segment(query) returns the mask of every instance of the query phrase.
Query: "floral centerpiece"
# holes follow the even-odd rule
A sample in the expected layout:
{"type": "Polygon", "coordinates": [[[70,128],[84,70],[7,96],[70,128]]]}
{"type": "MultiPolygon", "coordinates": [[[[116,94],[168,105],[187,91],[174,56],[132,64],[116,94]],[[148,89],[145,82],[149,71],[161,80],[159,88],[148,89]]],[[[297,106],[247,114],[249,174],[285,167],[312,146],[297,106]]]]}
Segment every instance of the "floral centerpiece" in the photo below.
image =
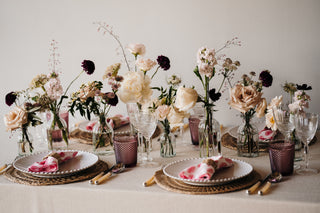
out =
{"type": "Polygon", "coordinates": [[[57,52],[57,43],[54,39],[51,43],[51,59],[49,60],[50,64],[51,71],[48,75],[42,74],[36,76],[32,81],[29,88],[37,94],[31,98],[41,107],[41,111],[51,111],[50,119],[48,123],[47,132],[48,145],[50,150],[54,149],[54,142],[59,142],[63,140],[68,146],[68,130],[65,121],[59,116],[60,110],[64,100],[68,98],[67,93],[70,87],[76,79],[78,79],[82,73],[86,72],[89,76],[93,73],[95,69],[94,63],[89,60],[83,60],[82,65],[83,70],[77,75],[75,79],[71,81],[66,90],[64,91],[61,84],[58,66],[60,63],[58,58],[59,54],[57,52]]]}
{"type": "Polygon", "coordinates": [[[218,55],[218,53],[224,49],[229,47],[232,45],[240,46],[241,42],[237,40],[237,36],[231,40],[226,42],[223,47],[217,50],[212,48],[202,47],[198,50],[197,57],[197,65],[194,71],[195,75],[199,78],[203,87],[204,92],[204,96],[200,95],[199,94],[198,101],[203,103],[203,105],[205,112],[205,117],[203,121],[199,125],[199,135],[200,157],[209,157],[217,154],[221,154],[221,151],[219,150],[220,134],[220,126],[218,122],[214,119],[212,114],[214,110],[214,103],[220,99],[222,86],[227,84],[231,85],[230,79],[233,77],[233,73],[241,63],[238,61],[233,62],[230,58],[226,58],[223,54],[218,55]],[[216,74],[216,72],[224,77],[218,89],[210,87],[210,82],[216,74]]]}
{"type": "Polygon", "coordinates": [[[16,91],[8,93],[5,98],[5,101],[8,106],[15,104],[15,106],[9,113],[4,116],[4,122],[6,126],[7,131],[15,132],[20,130],[18,142],[18,151],[19,155],[24,155],[29,153],[33,151],[32,139],[28,132],[28,127],[32,126],[36,126],[42,124],[40,118],[36,116],[36,112],[40,111],[40,106],[32,101],[29,94],[29,89],[22,91],[16,91]],[[27,145],[29,146],[27,149],[27,145]]]}
{"type": "Polygon", "coordinates": [[[272,84],[273,78],[269,71],[265,70],[260,73],[259,78],[259,82],[252,79],[256,75],[255,72],[250,72],[250,75],[243,75],[242,80],[234,87],[230,89],[230,100],[229,105],[233,108],[241,112],[241,116],[243,120],[243,124],[239,127],[238,131],[238,135],[237,146],[239,156],[254,157],[259,156],[258,130],[252,125],[251,121],[255,113],[258,118],[259,118],[264,116],[267,105],[266,99],[262,97],[263,93],[262,92],[263,87],[270,87],[272,84]]]}
{"type": "Polygon", "coordinates": [[[160,155],[163,157],[172,157],[176,155],[175,148],[175,136],[171,132],[172,127],[174,127],[183,123],[183,119],[189,116],[188,112],[196,103],[198,98],[198,94],[194,89],[190,88],[180,87],[176,90],[177,82],[176,78],[174,81],[170,81],[169,88],[165,89],[162,87],[153,87],[153,89],[159,90],[160,94],[157,100],[153,102],[152,107],[158,120],[162,124],[164,132],[160,139],[161,146],[160,151],[160,155]]]}
{"type": "MultiPolygon", "coordinates": [[[[121,82],[123,81],[123,77],[117,74],[121,66],[117,63],[112,65],[107,68],[103,77],[103,81],[107,79],[109,85],[111,85],[112,91],[110,92],[102,92],[103,87],[103,83],[100,81],[93,81],[86,84],[82,84],[80,88],[77,92],[73,93],[69,105],[71,114],[74,116],[76,111],[79,111],[81,116],[85,117],[90,121],[92,114],[98,118],[98,121],[93,128],[93,140],[94,150],[98,152],[98,148],[106,146],[109,141],[112,146],[113,144],[113,132],[112,128],[108,123],[107,117],[112,106],[116,106],[118,103],[118,97],[116,93],[121,86],[121,82]]],[[[102,150],[100,154],[105,154],[102,150]]]]}

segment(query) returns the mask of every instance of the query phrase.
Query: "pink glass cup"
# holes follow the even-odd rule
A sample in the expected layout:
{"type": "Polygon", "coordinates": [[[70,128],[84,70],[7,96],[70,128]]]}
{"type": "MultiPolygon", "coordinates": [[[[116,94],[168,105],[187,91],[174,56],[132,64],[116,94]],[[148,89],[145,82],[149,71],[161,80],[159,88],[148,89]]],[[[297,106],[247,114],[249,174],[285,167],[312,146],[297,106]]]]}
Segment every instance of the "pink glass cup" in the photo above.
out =
{"type": "Polygon", "coordinates": [[[294,163],[295,145],[294,143],[286,142],[276,142],[274,143],[270,143],[269,147],[269,151],[270,163],[272,172],[278,172],[282,174],[284,176],[290,175],[293,173],[294,163]]]}
{"type": "Polygon", "coordinates": [[[137,136],[130,136],[127,135],[123,136],[115,136],[113,141],[114,145],[114,149],[115,153],[116,163],[122,163],[127,167],[132,167],[136,165],[137,163],[137,136]]]}
{"type": "Polygon", "coordinates": [[[199,133],[198,128],[200,120],[199,117],[191,115],[189,119],[189,124],[191,139],[193,145],[199,145],[199,133]]]}

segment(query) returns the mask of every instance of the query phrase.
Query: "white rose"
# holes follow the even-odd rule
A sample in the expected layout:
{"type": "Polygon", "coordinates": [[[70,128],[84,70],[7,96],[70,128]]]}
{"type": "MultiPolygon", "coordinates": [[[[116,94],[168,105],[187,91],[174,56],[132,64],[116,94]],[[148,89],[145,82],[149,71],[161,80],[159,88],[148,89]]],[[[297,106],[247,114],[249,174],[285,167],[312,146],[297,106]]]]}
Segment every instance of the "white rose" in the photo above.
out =
{"type": "Polygon", "coordinates": [[[124,75],[124,79],[118,93],[120,100],[124,102],[124,103],[137,102],[141,104],[144,104],[149,102],[152,94],[152,91],[150,87],[151,80],[149,76],[145,75],[141,72],[134,72],[130,71],[124,75]]]}
{"type": "Polygon", "coordinates": [[[136,44],[129,44],[127,48],[128,48],[128,49],[132,54],[136,56],[138,55],[143,56],[145,54],[146,50],[145,46],[142,44],[138,43],[136,44]]]}
{"type": "Polygon", "coordinates": [[[170,110],[169,115],[168,113],[167,118],[170,123],[170,125],[179,124],[177,123],[182,123],[182,122],[184,118],[189,116],[189,114],[184,111],[180,111],[176,108],[175,107],[171,107],[170,110]]]}
{"type": "Polygon", "coordinates": [[[175,107],[179,109],[181,111],[187,111],[194,107],[198,99],[198,95],[197,91],[191,88],[187,88],[180,86],[182,87],[179,87],[176,94],[175,107]]]}
{"type": "Polygon", "coordinates": [[[14,109],[4,116],[4,122],[7,128],[7,131],[12,131],[16,129],[20,128],[24,125],[23,124],[27,123],[27,113],[23,108],[19,107],[15,107],[14,109]]]}
{"type": "Polygon", "coordinates": [[[170,111],[170,107],[167,105],[160,105],[160,107],[159,105],[155,111],[155,113],[157,120],[161,121],[165,120],[170,111]]]}
{"type": "Polygon", "coordinates": [[[151,70],[157,63],[154,61],[150,59],[146,59],[140,58],[136,61],[136,65],[140,68],[139,69],[145,72],[151,70]]]}
{"type": "Polygon", "coordinates": [[[256,114],[257,112],[256,116],[259,118],[263,117],[265,115],[265,111],[267,107],[267,103],[265,98],[262,98],[261,102],[257,105],[256,110],[256,114]]]}

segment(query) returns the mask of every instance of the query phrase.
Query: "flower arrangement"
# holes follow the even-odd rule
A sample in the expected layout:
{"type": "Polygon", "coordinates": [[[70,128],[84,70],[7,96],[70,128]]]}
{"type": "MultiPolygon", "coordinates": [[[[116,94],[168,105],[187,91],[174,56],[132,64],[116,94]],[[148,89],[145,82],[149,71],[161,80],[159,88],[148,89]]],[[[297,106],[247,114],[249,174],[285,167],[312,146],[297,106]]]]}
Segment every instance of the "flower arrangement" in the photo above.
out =
{"type": "Polygon", "coordinates": [[[296,91],[294,92],[293,101],[292,103],[288,105],[289,108],[292,113],[303,112],[305,108],[309,108],[309,101],[311,101],[311,100],[310,96],[304,91],[312,90],[312,88],[311,86],[307,86],[307,84],[298,85],[297,83],[296,87],[296,91]]]}
{"type": "MultiPolygon", "coordinates": [[[[222,86],[228,83],[231,87],[231,79],[233,76],[233,72],[240,66],[240,62],[238,61],[233,62],[230,58],[226,58],[226,56],[222,54],[217,55],[222,50],[231,46],[241,46],[241,42],[236,37],[231,40],[226,42],[220,49],[216,50],[212,48],[202,47],[198,50],[197,55],[197,65],[194,71],[195,75],[199,78],[203,87],[204,92],[204,96],[200,95],[199,94],[198,101],[203,103],[203,106],[205,110],[205,122],[203,128],[203,130],[199,130],[200,138],[200,147],[205,147],[205,151],[200,153],[200,157],[209,157],[209,149],[213,149],[213,145],[216,146],[217,141],[213,142],[213,135],[216,134],[213,125],[214,120],[213,119],[212,114],[214,103],[220,99],[222,86]],[[220,84],[219,89],[214,88],[210,88],[210,82],[213,78],[215,76],[216,72],[224,77],[220,84]]],[[[218,131],[220,131],[218,126],[218,131]]]]}
{"type": "Polygon", "coordinates": [[[52,143],[54,139],[52,133],[53,130],[57,127],[61,130],[62,134],[62,138],[68,145],[68,131],[60,117],[59,114],[61,106],[64,100],[68,98],[67,93],[71,85],[79,78],[81,74],[85,72],[90,75],[94,72],[95,66],[93,62],[89,60],[83,60],[82,65],[83,70],[72,80],[64,92],[63,88],[61,84],[58,66],[60,63],[58,57],[60,56],[57,52],[57,42],[52,39],[50,53],[51,58],[49,61],[49,67],[51,68],[51,72],[47,75],[43,74],[38,75],[31,81],[30,85],[30,89],[37,93],[31,99],[36,102],[39,106],[41,106],[40,110],[43,111],[49,110],[52,114],[52,119],[49,130],[47,130],[47,134],[49,143],[49,148],[52,149],[52,143]]]}
{"type": "MultiPolygon", "coordinates": [[[[107,123],[107,117],[110,110],[112,106],[116,106],[118,103],[118,97],[116,93],[121,86],[121,82],[123,81],[123,77],[117,74],[121,66],[117,63],[108,67],[105,72],[103,76],[103,80],[107,80],[112,89],[112,92],[102,92],[103,87],[103,83],[100,81],[93,81],[86,84],[82,84],[80,88],[77,92],[73,93],[69,105],[71,114],[74,116],[75,112],[79,111],[81,116],[85,117],[90,121],[92,114],[98,117],[98,119],[100,126],[99,134],[97,136],[96,141],[94,141],[95,149],[105,146],[107,141],[105,137],[107,132],[111,130],[107,123]]],[[[110,137],[109,140],[112,144],[112,140],[110,137]]]]}
{"type": "Polygon", "coordinates": [[[33,150],[32,142],[29,136],[28,131],[28,127],[32,126],[36,126],[42,124],[41,119],[35,114],[40,110],[40,106],[32,101],[29,94],[30,90],[29,89],[22,91],[17,91],[8,93],[5,97],[5,101],[8,106],[16,105],[9,113],[4,116],[4,122],[6,126],[6,130],[13,132],[21,129],[21,136],[18,142],[21,142],[20,147],[21,154],[27,152],[24,142],[27,142],[29,145],[29,151],[32,152],[33,150]]]}
{"type": "Polygon", "coordinates": [[[257,156],[259,152],[258,143],[258,138],[257,140],[258,133],[254,126],[251,125],[251,120],[255,113],[258,118],[264,117],[267,106],[266,98],[262,98],[262,94],[263,87],[270,87],[272,84],[273,78],[269,70],[265,70],[260,73],[258,82],[252,78],[256,77],[256,73],[251,71],[249,75],[243,75],[241,81],[232,88],[230,90],[230,98],[229,105],[233,108],[241,112],[241,117],[243,118],[244,124],[239,127],[238,134],[238,155],[240,156],[245,155],[243,156],[253,157],[257,156]]]}

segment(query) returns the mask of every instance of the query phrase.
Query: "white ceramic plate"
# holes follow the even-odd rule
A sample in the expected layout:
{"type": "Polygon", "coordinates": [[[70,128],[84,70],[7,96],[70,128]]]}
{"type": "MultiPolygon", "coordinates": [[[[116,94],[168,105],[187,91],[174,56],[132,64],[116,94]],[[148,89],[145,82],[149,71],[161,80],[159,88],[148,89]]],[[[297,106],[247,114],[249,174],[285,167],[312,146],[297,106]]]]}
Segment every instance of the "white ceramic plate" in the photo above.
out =
{"type": "Polygon", "coordinates": [[[164,167],[163,170],[164,174],[171,178],[179,180],[191,185],[205,186],[222,184],[239,179],[248,175],[252,172],[253,168],[251,165],[243,161],[237,160],[238,159],[233,159],[231,160],[235,163],[232,167],[226,168],[216,172],[213,176],[211,180],[198,180],[186,179],[180,178],[179,173],[186,168],[190,167],[191,166],[196,165],[203,161],[204,158],[191,158],[173,162],[164,167]]]}
{"type": "Polygon", "coordinates": [[[62,150],[60,151],[68,152],[72,152],[77,151],[78,153],[75,157],[67,161],[60,164],[59,165],[59,170],[55,172],[32,172],[28,171],[28,167],[34,163],[35,162],[37,162],[42,161],[43,157],[50,153],[49,151],[36,153],[23,157],[17,159],[13,164],[14,168],[22,172],[31,174],[35,176],[51,178],[58,177],[68,176],[81,171],[88,168],[92,166],[96,163],[98,162],[98,156],[89,152],[73,150],[62,150]]]}

